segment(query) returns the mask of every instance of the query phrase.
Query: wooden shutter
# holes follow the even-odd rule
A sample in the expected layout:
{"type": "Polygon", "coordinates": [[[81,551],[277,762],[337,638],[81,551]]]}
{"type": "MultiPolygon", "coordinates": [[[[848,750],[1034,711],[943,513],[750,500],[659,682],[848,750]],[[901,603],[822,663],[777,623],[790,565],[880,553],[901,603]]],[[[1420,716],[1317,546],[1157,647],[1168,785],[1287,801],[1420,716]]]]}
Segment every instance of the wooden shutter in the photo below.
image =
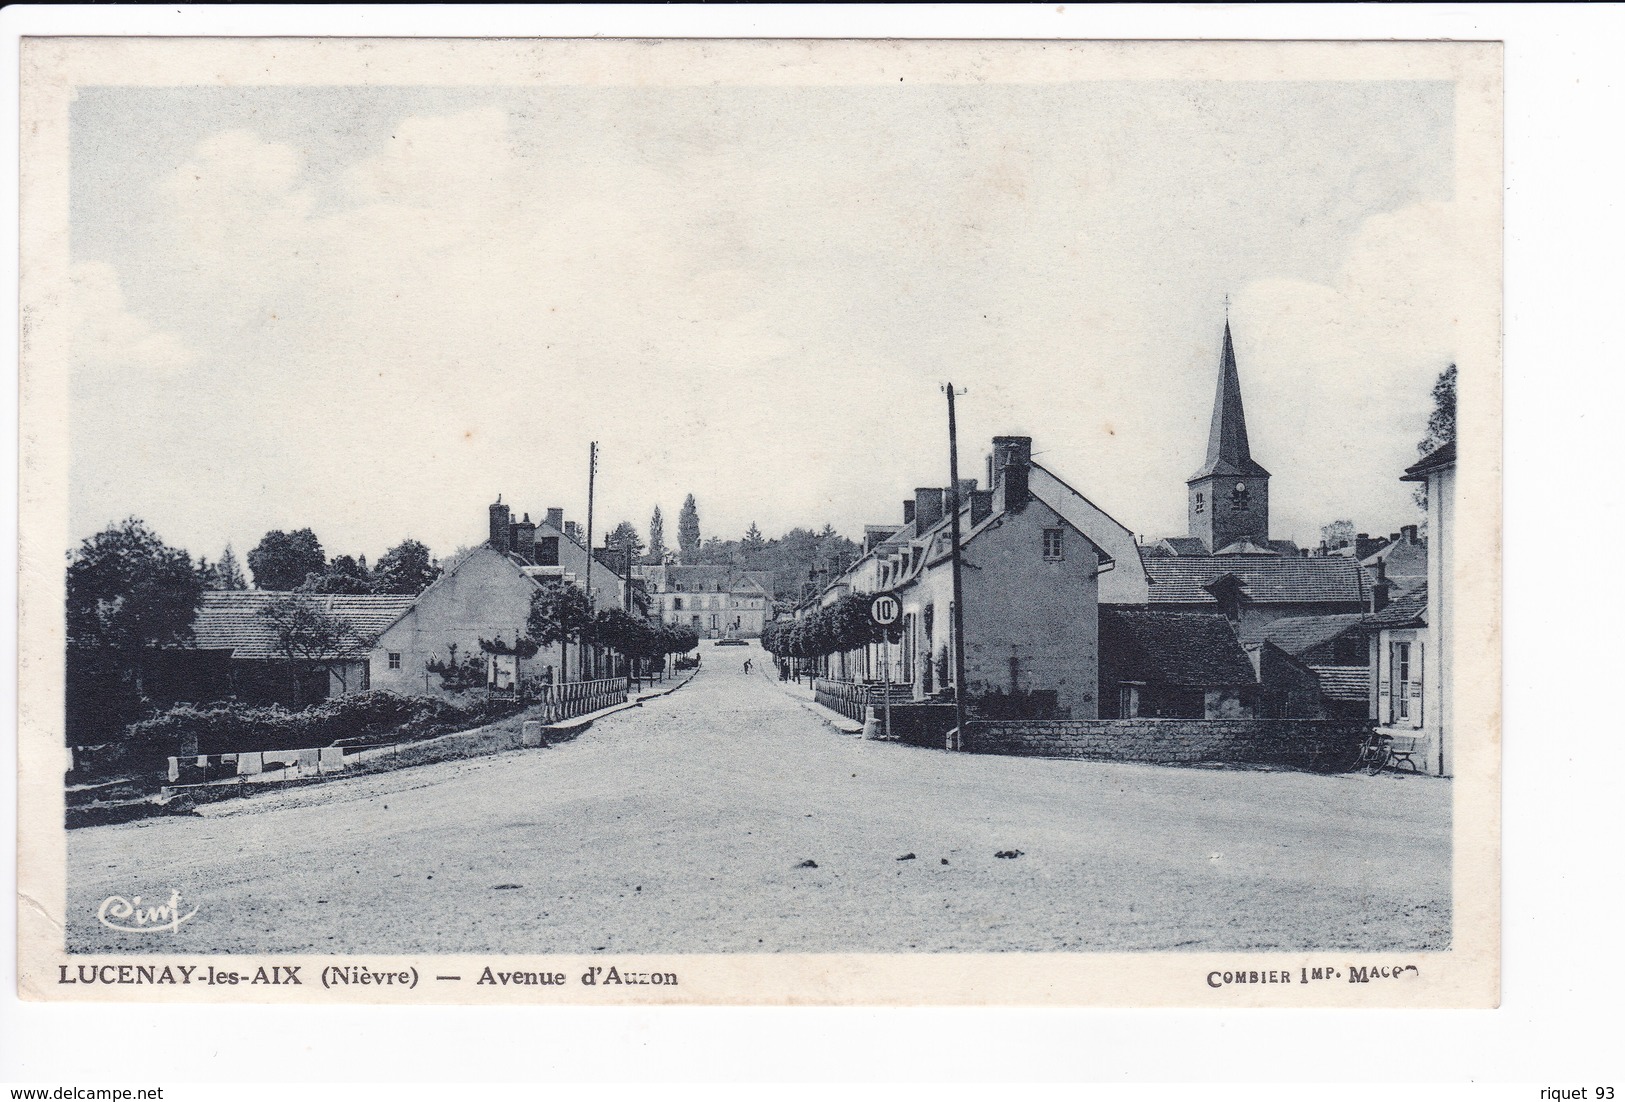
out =
{"type": "Polygon", "coordinates": [[[1419,640],[1413,644],[1411,696],[1414,705],[1411,723],[1413,728],[1421,728],[1423,724],[1423,643],[1419,640]]]}

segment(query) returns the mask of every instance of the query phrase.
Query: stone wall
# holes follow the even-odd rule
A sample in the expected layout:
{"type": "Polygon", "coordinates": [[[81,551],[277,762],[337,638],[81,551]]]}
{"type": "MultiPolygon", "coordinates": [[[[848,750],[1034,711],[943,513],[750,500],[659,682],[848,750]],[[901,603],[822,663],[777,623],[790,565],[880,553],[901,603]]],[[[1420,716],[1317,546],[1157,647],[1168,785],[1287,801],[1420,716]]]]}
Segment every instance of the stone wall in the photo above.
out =
{"type": "Polygon", "coordinates": [[[1371,724],[1365,720],[1241,719],[1163,719],[1019,721],[971,721],[962,748],[977,753],[1183,765],[1206,764],[1262,765],[1333,772],[1352,769],[1371,724]]]}

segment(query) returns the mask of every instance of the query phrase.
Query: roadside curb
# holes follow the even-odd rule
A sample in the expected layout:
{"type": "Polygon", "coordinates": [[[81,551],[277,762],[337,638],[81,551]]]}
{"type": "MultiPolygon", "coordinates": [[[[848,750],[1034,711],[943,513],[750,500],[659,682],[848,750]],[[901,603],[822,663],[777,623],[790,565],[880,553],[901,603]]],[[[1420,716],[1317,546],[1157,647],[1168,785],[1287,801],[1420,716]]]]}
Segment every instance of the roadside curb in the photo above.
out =
{"type": "Polygon", "coordinates": [[[814,700],[808,700],[791,691],[775,677],[769,675],[765,665],[761,675],[787,698],[807,710],[817,718],[844,735],[860,735],[864,728],[863,724],[855,722],[843,714],[819,704],[814,700]]]}
{"type": "Polygon", "coordinates": [[[541,729],[544,733],[571,736],[576,736],[588,729],[596,721],[621,712],[640,707],[647,701],[661,698],[675,692],[690,682],[699,673],[696,668],[687,678],[661,691],[640,696],[584,716],[574,718],[553,724],[543,725],[541,729]]]}

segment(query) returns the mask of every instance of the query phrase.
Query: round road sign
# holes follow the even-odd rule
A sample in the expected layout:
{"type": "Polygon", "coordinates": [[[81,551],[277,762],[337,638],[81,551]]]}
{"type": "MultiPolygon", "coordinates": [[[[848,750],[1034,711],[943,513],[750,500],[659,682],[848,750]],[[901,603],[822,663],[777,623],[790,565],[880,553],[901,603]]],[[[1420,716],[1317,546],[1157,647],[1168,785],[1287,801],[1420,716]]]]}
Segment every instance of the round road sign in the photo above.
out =
{"type": "Polygon", "coordinates": [[[901,601],[892,594],[884,593],[873,596],[868,609],[872,620],[877,626],[888,627],[898,624],[902,617],[901,601]]]}

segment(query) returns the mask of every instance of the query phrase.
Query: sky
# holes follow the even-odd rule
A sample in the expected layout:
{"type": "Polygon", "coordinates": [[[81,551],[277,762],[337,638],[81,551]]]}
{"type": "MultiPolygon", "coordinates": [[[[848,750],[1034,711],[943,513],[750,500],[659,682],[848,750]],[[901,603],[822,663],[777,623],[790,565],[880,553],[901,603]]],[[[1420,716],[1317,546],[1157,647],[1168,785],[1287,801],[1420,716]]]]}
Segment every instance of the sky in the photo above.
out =
{"type": "Polygon", "coordinates": [[[585,519],[588,442],[598,441],[597,531],[663,510],[671,543],[685,495],[697,497],[703,535],[736,538],[754,521],[767,535],[828,523],[856,538],[865,523],[896,523],[913,488],[947,481],[946,380],[958,387],[961,474],[980,475],[992,435],[1032,435],[1035,457],[1134,531],[1150,537],[1184,533],[1186,483],[1204,456],[1228,300],[1254,456],[1273,472],[1271,535],[1312,543],[1335,518],[1381,534],[1420,519],[1400,472],[1415,459],[1437,374],[1456,358],[1454,323],[1462,257],[1453,191],[1453,87],[1442,82],[1101,82],[1083,84],[772,87],[357,88],[353,87],[81,88],[71,111],[70,218],[74,303],[70,523],[75,541],[132,514],[193,554],[245,553],[268,529],[312,527],[329,552],[375,556],[409,536],[443,555],[483,540],[487,505],[497,497],[535,518],[552,505],[585,519]]]}

